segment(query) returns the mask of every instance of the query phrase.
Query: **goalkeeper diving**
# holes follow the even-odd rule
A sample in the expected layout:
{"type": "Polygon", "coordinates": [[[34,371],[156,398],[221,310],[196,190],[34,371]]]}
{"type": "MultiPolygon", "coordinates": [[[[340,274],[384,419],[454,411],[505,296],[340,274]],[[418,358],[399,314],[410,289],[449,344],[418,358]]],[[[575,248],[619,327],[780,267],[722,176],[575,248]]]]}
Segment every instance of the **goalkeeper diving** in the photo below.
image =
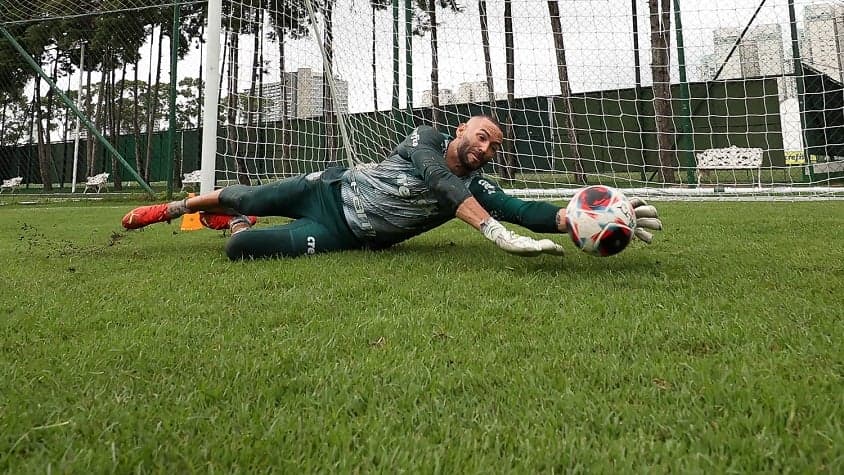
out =
{"type": "MultiPolygon", "coordinates": [[[[229,229],[231,235],[224,248],[231,260],[278,257],[291,257],[324,252],[357,249],[384,249],[435,228],[456,217],[478,231],[504,251],[520,256],[563,255],[563,247],[551,240],[523,236],[505,227],[501,221],[521,226],[537,233],[567,233],[564,208],[542,201],[527,201],[508,195],[492,180],[482,175],[481,168],[495,157],[503,142],[502,126],[492,117],[479,114],[458,126],[453,139],[429,126],[417,127],[391,151],[386,159],[374,166],[349,168],[335,167],[258,186],[233,185],[202,195],[172,202],[135,208],[123,217],[122,224],[127,229],[135,229],[199,211],[202,224],[213,229],[229,229]],[[277,226],[254,226],[259,216],[279,216],[293,218],[291,222],[277,226]]],[[[663,228],[656,209],[641,199],[631,198],[637,218],[635,236],[649,244],[653,236],[650,231],[663,228]]]]}

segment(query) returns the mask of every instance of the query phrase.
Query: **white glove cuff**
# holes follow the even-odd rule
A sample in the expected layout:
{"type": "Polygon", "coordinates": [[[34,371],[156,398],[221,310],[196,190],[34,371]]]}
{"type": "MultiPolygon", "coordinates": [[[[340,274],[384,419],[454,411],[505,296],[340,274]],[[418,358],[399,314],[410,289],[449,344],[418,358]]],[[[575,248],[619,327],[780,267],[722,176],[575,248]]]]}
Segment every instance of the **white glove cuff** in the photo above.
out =
{"type": "Polygon", "coordinates": [[[499,222],[490,216],[480,223],[480,230],[484,235],[488,239],[495,242],[497,238],[501,235],[501,233],[506,231],[503,225],[499,222]]]}

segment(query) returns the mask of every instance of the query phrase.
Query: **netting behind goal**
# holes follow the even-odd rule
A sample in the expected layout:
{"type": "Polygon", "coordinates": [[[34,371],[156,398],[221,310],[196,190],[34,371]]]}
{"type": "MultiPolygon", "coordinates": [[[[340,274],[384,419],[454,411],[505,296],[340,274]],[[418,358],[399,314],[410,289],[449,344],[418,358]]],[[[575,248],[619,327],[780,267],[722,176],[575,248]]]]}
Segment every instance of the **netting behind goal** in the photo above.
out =
{"type": "Polygon", "coordinates": [[[584,184],[601,183],[646,193],[691,196],[834,196],[844,165],[844,122],[841,115],[844,5],[841,1],[797,1],[791,14],[788,0],[715,2],[656,2],[683,9],[651,13],[648,2],[613,0],[603,2],[475,1],[246,1],[224,2],[221,43],[221,91],[217,148],[217,183],[258,183],[331,165],[380,161],[415,125],[430,124],[451,135],[460,122],[477,113],[494,114],[503,125],[507,142],[496,161],[485,170],[516,194],[559,197],[584,184]]]}
{"type": "MultiPolygon", "coordinates": [[[[331,166],[378,162],[417,125],[433,125],[448,134],[473,114],[491,114],[504,124],[505,148],[485,171],[513,193],[554,199],[586,184],[603,183],[643,194],[707,198],[841,198],[844,169],[844,119],[842,93],[844,54],[844,0],[631,1],[441,0],[74,0],[0,3],[0,26],[24,45],[41,68],[75,102],[145,180],[158,183],[202,167],[204,189],[238,182],[255,184],[331,166]],[[169,126],[167,93],[172,77],[179,83],[176,113],[178,144],[164,145],[169,126]],[[170,77],[170,24],[174,5],[180,13],[178,74],[170,77]]],[[[84,129],[77,135],[73,115],[4,38],[0,38],[0,179],[22,176],[27,186],[64,185],[74,169],[81,176],[110,171],[115,182],[129,175],[84,129]],[[76,135],[83,139],[76,153],[72,142],[76,135]],[[71,165],[75,152],[81,165],[71,165]]]]}

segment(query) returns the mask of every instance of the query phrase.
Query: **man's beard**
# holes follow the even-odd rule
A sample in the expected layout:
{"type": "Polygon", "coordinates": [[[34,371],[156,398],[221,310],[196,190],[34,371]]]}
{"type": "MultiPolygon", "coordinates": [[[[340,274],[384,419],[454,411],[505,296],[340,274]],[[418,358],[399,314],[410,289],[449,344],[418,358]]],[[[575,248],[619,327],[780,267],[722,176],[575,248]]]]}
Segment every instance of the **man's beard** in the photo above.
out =
{"type": "Polygon", "coordinates": [[[460,143],[457,149],[457,157],[459,162],[463,168],[467,170],[472,171],[476,170],[479,167],[477,167],[469,161],[468,156],[471,146],[469,143],[464,141],[465,142],[460,143]]]}

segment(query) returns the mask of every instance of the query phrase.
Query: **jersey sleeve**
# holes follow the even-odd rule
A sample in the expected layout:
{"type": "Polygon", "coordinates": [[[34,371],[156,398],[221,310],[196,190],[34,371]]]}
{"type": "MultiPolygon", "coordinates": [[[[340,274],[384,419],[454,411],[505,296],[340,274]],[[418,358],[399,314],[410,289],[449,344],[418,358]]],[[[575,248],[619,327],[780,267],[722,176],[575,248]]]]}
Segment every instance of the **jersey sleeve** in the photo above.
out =
{"type": "Polygon", "coordinates": [[[561,208],[550,203],[539,201],[527,201],[508,195],[491,179],[479,175],[470,180],[469,189],[472,194],[489,213],[496,219],[519,225],[538,233],[559,233],[556,221],[558,212],[561,208]]]}
{"type": "Polygon", "coordinates": [[[439,203],[454,212],[463,201],[472,196],[462,180],[451,172],[445,164],[444,155],[448,139],[430,126],[420,126],[413,131],[401,145],[401,154],[411,161],[428,187],[437,196],[439,203]]]}

